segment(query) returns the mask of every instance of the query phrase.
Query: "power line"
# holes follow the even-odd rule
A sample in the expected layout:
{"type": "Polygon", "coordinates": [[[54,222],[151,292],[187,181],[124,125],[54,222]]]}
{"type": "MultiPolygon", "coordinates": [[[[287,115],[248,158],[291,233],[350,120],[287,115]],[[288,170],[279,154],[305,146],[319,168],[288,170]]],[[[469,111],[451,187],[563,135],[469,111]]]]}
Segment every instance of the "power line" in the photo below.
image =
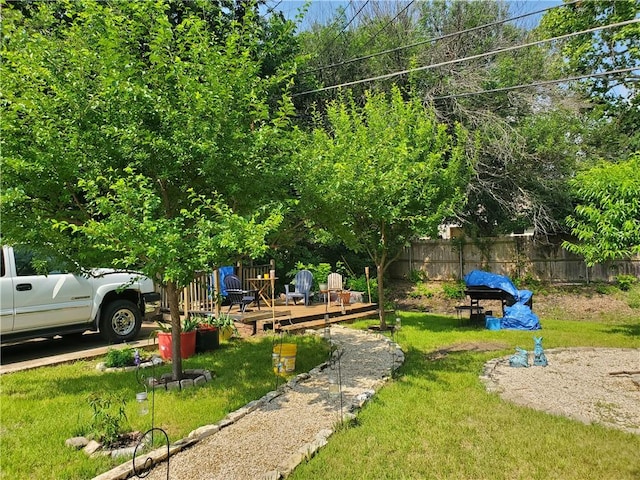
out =
{"type": "Polygon", "coordinates": [[[316,89],[294,94],[293,97],[351,86],[372,81],[382,80],[409,73],[427,70],[439,67],[476,59],[538,45],[545,43],[564,39],[579,35],[590,33],[606,29],[628,25],[640,22],[640,19],[633,19],[603,26],[600,26],[551,38],[495,50],[471,56],[404,70],[377,76],[316,89]]]}
{"type": "MultiPolygon", "coordinates": [[[[338,33],[335,37],[334,36],[327,45],[322,51],[322,56],[329,51],[335,42],[342,34],[356,17],[364,7],[370,1],[367,0],[361,9],[356,12],[356,13],[338,33]]],[[[353,2],[353,0],[349,0],[349,5],[347,5],[347,9],[353,2]]]]}
{"type": "MultiPolygon", "coordinates": [[[[366,0],[364,4],[356,12],[341,30],[322,51],[322,55],[324,55],[329,52],[329,51],[335,42],[345,31],[349,26],[366,6],[370,0],[366,0]]],[[[352,5],[352,0],[350,0],[349,5],[352,5]]]]}
{"type": "Polygon", "coordinates": [[[267,9],[265,16],[271,14],[283,1],[284,0],[279,0],[274,6],[267,9]]]}
{"type": "Polygon", "coordinates": [[[359,10],[355,13],[351,19],[343,28],[339,35],[343,33],[355,19],[366,6],[369,2],[371,0],[366,0],[365,2],[359,10]]]}
{"type": "MultiPolygon", "coordinates": [[[[383,31],[392,23],[403,13],[416,1],[412,0],[402,9],[390,20],[381,28],[373,34],[369,38],[362,47],[366,47],[373,39],[383,31]]],[[[347,62],[352,62],[352,60],[348,60],[347,62]]]]}
{"type": "Polygon", "coordinates": [[[630,72],[637,69],[637,66],[628,68],[576,76],[559,79],[543,81],[527,84],[523,84],[512,86],[471,92],[467,92],[456,94],[452,94],[444,96],[435,97],[431,100],[439,100],[477,95],[489,93],[493,93],[538,86],[561,83],[591,78],[630,72]]]}
{"type": "Polygon", "coordinates": [[[305,75],[326,69],[333,68],[349,64],[355,62],[365,60],[386,54],[404,50],[425,44],[472,32],[486,28],[499,25],[524,18],[528,16],[539,14],[554,9],[571,5],[579,2],[583,0],[574,0],[564,4],[554,6],[502,20],[497,21],[444,35],[438,37],[434,37],[407,45],[351,59],[301,72],[300,75],[305,75]]]}

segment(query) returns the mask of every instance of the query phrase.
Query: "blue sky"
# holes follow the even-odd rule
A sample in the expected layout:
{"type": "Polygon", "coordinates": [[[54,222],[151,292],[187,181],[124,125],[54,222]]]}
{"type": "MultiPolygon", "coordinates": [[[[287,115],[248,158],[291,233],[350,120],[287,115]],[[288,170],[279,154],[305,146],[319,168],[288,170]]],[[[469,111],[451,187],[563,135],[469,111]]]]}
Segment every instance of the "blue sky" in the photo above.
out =
{"type": "MultiPolygon", "coordinates": [[[[358,9],[364,5],[365,0],[354,0],[350,2],[346,0],[312,0],[304,21],[301,27],[316,22],[322,24],[326,24],[333,16],[335,11],[340,7],[347,8],[347,16],[353,15],[358,9]]],[[[507,2],[511,7],[513,16],[532,11],[540,10],[564,3],[560,0],[512,0],[507,2]]],[[[271,8],[277,4],[277,10],[282,11],[287,18],[294,18],[298,12],[307,2],[299,0],[284,0],[278,4],[277,0],[269,0],[266,5],[271,8]]],[[[526,24],[532,26],[538,22],[542,15],[537,15],[529,20],[526,24]]],[[[401,3],[406,6],[406,0],[401,3]]],[[[378,0],[374,0],[379,3],[383,3],[378,0]]],[[[394,0],[386,0],[391,2],[394,0]]]]}

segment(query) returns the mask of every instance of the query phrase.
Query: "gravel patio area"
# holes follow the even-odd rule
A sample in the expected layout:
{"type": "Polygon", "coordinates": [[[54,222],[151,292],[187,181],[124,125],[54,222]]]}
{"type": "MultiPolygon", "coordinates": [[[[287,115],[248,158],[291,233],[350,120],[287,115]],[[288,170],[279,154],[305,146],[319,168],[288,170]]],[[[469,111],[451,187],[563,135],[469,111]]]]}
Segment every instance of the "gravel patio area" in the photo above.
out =
{"type": "Polygon", "coordinates": [[[488,390],[498,392],[503,399],[525,406],[553,414],[565,416],[588,424],[595,423],[640,435],[640,349],[596,348],[561,348],[545,350],[548,366],[544,367],[514,368],[509,366],[508,356],[492,360],[486,364],[484,379],[488,390]]]}

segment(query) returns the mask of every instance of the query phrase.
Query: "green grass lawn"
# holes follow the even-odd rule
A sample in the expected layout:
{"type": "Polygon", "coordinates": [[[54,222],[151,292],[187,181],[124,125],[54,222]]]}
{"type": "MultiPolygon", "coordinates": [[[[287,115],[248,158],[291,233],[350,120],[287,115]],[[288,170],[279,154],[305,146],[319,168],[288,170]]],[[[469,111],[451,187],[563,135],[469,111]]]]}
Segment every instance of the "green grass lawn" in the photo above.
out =
{"type": "MultiPolygon", "coordinates": [[[[545,348],[575,346],[640,347],[640,321],[615,321],[581,322],[545,320],[541,332],[491,331],[460,324],[455,318],[417,313],[402,313],[402,329],[397,338],[406,353],[406,362],[395,377],[365,406],[354,425],[340,429],[318,455],[295,471],[293,479],[625,479],[640,478],[640,436],[584,424],[511,404],[486,391],[478,376],[487,360],[512,353],[516,345],[532,350],[534,335],[543,335],[545,348]],[[491,352],[456,352],[434,361],[428,353],[450,345],[472,342],[502,343],[505,347],[491,352]]],[[[117,392],[131,400],[126,408],[132,430],[147,430],[151,419],[137,416],[134,394],[140,390],[133,373],[99,373],[95,368],[96,360],[3,375],[1,381],[0,411],[2,423],[0,439],[2,478],[71,479],[90,478],[122,462],[103,458],[91,459],[64,446],[65,439],[80,433],[92,416],[86,397],[94,393],[117,392]]],[[[274,389],[276,380],[271,370],[271,339],[224,342],[220,350],[184,361],[184,368],[209,368],[217,378],[206,386],[179,392],[161,392],[156,395],[156,425],[166,429],[173,442],[200,426],[217,422],[228,413],[274,389]]],[[[294,337],[298,347],[296,372],[307,371],[326,359],[326,346],[319,337],[294,337]]],[[[354,328],[365,328],[368,323],[360,322],[354,328]]],[[[169,364],[156,372],[171,371],[169,364]]]]}
{"type": "MultiPolygon", "coordinates": [[[[146,431],[150,426],[150,415],[139,417],[135,402],[135,394],[142,389],[136,381],[135,372],[102,373],[95,369],[99,359],[3,375],[1,378],[0,408],[1,420],[0,451],[1,479],[82,479],[91,478],[125,461],[102,458],[89,458],[83,453],[65,447],[65,439],[85,432],[93,411],[86,400],[94,393],[106,397],[110,391],[129,399],[125,408],[129,422],[126,431],[146,431]]],[[[276,388],[276,378],[271,367],[272,340],[266,337],[258,340],[222,342],[221,349],[184,360],[183,368],[205,368],[213,372],[217,377],[205,386],[180,391],[158,392],[155,397],[155,424],[168,432],[171,442],[186,437],[189,432],[200,426],[216,423],[228,413],[276,388]]],[[[326,360],[328,355],[328,347],[319,337],[299,337],[287,339],[298,344],[296,372],[307,371],[326,360]]],[[[172,369],[169,364],[156,369],[157,376],[172,369]]]]}
{"type": "Polygon", "coordinates": [[[356,425],[342,429],[333,436],[328,446],[306,464],[301,465],[291,478],[356,479],[640,479],[640,436],[593,425],[589,426],[572,420],[517,406],[501,400],[497,394],[487,393],[479,378],[486,360],[513,353],[515,346],[533,350],[533,335],[544,335],[544,348],[579,346],[620,347],[640,347],[640,321],[617,323],[557,321],[543,321],[543,330],[535,332],[511,331],[491,331],[458,325],[455,318],[406,313],[402,317],[402,329],[397,339],[406,353],[406,361],[395,379],[379,392],[360,414],[356,425]],[[451,353],[437,360],[429,359],[429,352],[451,345],[471,342],[502,342],[507,349],[483,353],[463,352],[451,353]]]}

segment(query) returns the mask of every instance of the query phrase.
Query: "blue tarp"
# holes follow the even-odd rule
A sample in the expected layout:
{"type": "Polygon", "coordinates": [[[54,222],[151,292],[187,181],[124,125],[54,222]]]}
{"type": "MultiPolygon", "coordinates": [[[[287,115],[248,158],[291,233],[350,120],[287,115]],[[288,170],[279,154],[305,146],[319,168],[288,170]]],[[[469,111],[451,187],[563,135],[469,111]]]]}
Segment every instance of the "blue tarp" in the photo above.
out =
{"type": "Polygon", "coordinates": [[[234,274],[235,268],[234,270],[234,266],[223,266],[218,269],[219,273],[220,281],[220,287],[222,296],[225,297],[227,296],[226,287],[225,289],[224,280],[225,276],[234,274]]]}
{"type": "Polygon", "coordinates": [[[526,304],[532,298],[533,292],[526,290],[518,290],[508,277],[501,275],[479,270],[473,270],[464,277],[465,284],[470,287],[473,286],[483,286],[502,290],[512,295],[516,301],[514,305],[505,308],[505,313],[500,323],[500,328],[505,329],[536,330],[541,328],[538,317],[532,312],[530,307],[526,304]]]}
{"type": "Polygon", "coordinates": [[[541,329],[538,316],[531,311],[530,307],[521,303],[517,303],[513,305],[505,308],[505,314],[500,323],[501,329],[535,330],[541,329]]]}
{"type": "Polygon", "coordinates": [[[511,280],[506,276],[479,270],[473,270],[463,278],[467,286],[483,286],[500,289],[512,295],[517,302],[524,303],[528,302],[532,298],[533,292],[526,290],[518,290],[511,280]]]}

